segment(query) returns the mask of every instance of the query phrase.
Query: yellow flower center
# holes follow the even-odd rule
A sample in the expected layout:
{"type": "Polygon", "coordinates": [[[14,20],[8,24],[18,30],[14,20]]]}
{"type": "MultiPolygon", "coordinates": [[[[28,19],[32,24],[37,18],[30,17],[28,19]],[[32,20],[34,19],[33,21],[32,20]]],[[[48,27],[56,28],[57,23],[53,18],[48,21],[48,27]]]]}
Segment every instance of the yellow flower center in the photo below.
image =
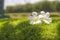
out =
{"type": "Polygon", "coordinates": [[[36,16],[34,19],[35,22],[39,20],[38,19],[36,16]]]}

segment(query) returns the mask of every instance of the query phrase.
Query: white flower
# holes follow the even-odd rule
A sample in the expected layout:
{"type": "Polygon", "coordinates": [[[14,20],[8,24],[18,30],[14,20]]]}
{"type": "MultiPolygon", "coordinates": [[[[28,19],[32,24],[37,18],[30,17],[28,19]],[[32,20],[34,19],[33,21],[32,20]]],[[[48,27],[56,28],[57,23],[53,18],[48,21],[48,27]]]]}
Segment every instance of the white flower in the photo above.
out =
{"type": "Polygon", "coordinates": [[[50,17],[50,13],[49,12],[45,13],[43,11],[43,15],[41,12],[42,18],[42,19],[45,23],[50,24],[48,23],[52,22],[52,19],[48,17],[50,17]]]}
{"type": "Polygon", "coordinates": [[[28,19],[30,20],[30,24],[38,24],[42,22],[40,21],[43,21],[48,24],[52,22],[52,19],[50,17],[50,13],[48,12],[45,13],[44,11],[39,12],[42,14],[38,15],[37,16],[37,12],[32,12],[32,16],[29,16],[28,19]]]}
{"type": "Polygon", "coordinates": [[[41,23],[41,22],[38,16],[37,17],[37,12],[32,12],[32,16],[29,16],[28,19],[30,20],[30,24],[37,24],[41,23]]]}

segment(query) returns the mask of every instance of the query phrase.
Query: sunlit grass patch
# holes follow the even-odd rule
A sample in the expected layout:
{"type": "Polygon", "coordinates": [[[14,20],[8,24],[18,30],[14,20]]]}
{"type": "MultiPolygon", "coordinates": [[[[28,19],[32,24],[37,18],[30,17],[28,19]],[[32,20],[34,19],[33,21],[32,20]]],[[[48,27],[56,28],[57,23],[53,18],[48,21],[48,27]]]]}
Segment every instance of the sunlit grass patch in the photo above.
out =
{"type": "Polygon", "coordinates": [[[43,38],[52,39],[56,38],[57,34],[57,26],[56,28],[57,24],[55,23],[51,23],[51,24],[43,26],[42,31],[43,29],[42,33],[41,33],[43,38]]]}

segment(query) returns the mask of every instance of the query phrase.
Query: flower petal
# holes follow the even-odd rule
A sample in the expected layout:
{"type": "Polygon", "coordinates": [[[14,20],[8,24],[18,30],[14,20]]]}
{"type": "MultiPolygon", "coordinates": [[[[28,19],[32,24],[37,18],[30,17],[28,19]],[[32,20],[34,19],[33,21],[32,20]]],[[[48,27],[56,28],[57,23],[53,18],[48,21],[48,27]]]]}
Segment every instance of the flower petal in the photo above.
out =
{"type": "Polygon", "coordinates": [[[35,23],[38,24],[42,22],[39,20],[35,23]]]}
{"type": "Polygon", "coordinates": [[[45,12],[43,11],[39,12],[42,14],[40,15],[45,15],[45,12]]]}
{"type": "Polygon", "coordinates": [[[33,17],[31,16],[28,17],[29,20],[33,20],[33,17]]]}
{"type": "Polygon", "coordinates": [[[43,18],[43,15],[39,15],[38,17],[39,19],[43,18]]]}
{"type": "Polygon", "coordinates": [[[37,16],[37,12],[32,12],[33,17],[34,16],[37,16]]]}
{"type": "Polygon", "coordinates": [[[43,21],[48,24],[49,24],[49,23],[53,21],[51,20],[53,19],[49,18],[43,21]]]}
{"type": "Polygon", "coordinates": [[[50,13],[48,11],[46,14],[46,17],[50,17],[50,13]]]}
{"type": "Polygon", "coordinates": [[[33,24],[36,24],[36,22],[33,22],[33,24]]]}

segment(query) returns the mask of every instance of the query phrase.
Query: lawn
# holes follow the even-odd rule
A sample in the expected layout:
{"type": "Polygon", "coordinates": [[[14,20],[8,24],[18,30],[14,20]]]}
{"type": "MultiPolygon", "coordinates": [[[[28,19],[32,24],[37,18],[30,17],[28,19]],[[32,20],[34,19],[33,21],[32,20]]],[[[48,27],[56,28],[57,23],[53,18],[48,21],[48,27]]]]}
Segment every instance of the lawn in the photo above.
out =
{"type": "Polygon", "coordinates": [[[2,19],[1,17],[0,22],[0,40],[60,40],[60,14],[58,13],[53,12],[52,14],[51,12],[52,23],[48,24],[46,24],[42,22],[42,23],[37,25],[33,25],[29,24],[29,21],[27,17],[29,17],[27,16],[31,14],[25,14],[25,13],[18,15],[20,14],[6,14],[8,15],[12,18],[4,18],[2,19]],[[15,19],[15,17],[16,17],[16,18],[15,19]]]}

